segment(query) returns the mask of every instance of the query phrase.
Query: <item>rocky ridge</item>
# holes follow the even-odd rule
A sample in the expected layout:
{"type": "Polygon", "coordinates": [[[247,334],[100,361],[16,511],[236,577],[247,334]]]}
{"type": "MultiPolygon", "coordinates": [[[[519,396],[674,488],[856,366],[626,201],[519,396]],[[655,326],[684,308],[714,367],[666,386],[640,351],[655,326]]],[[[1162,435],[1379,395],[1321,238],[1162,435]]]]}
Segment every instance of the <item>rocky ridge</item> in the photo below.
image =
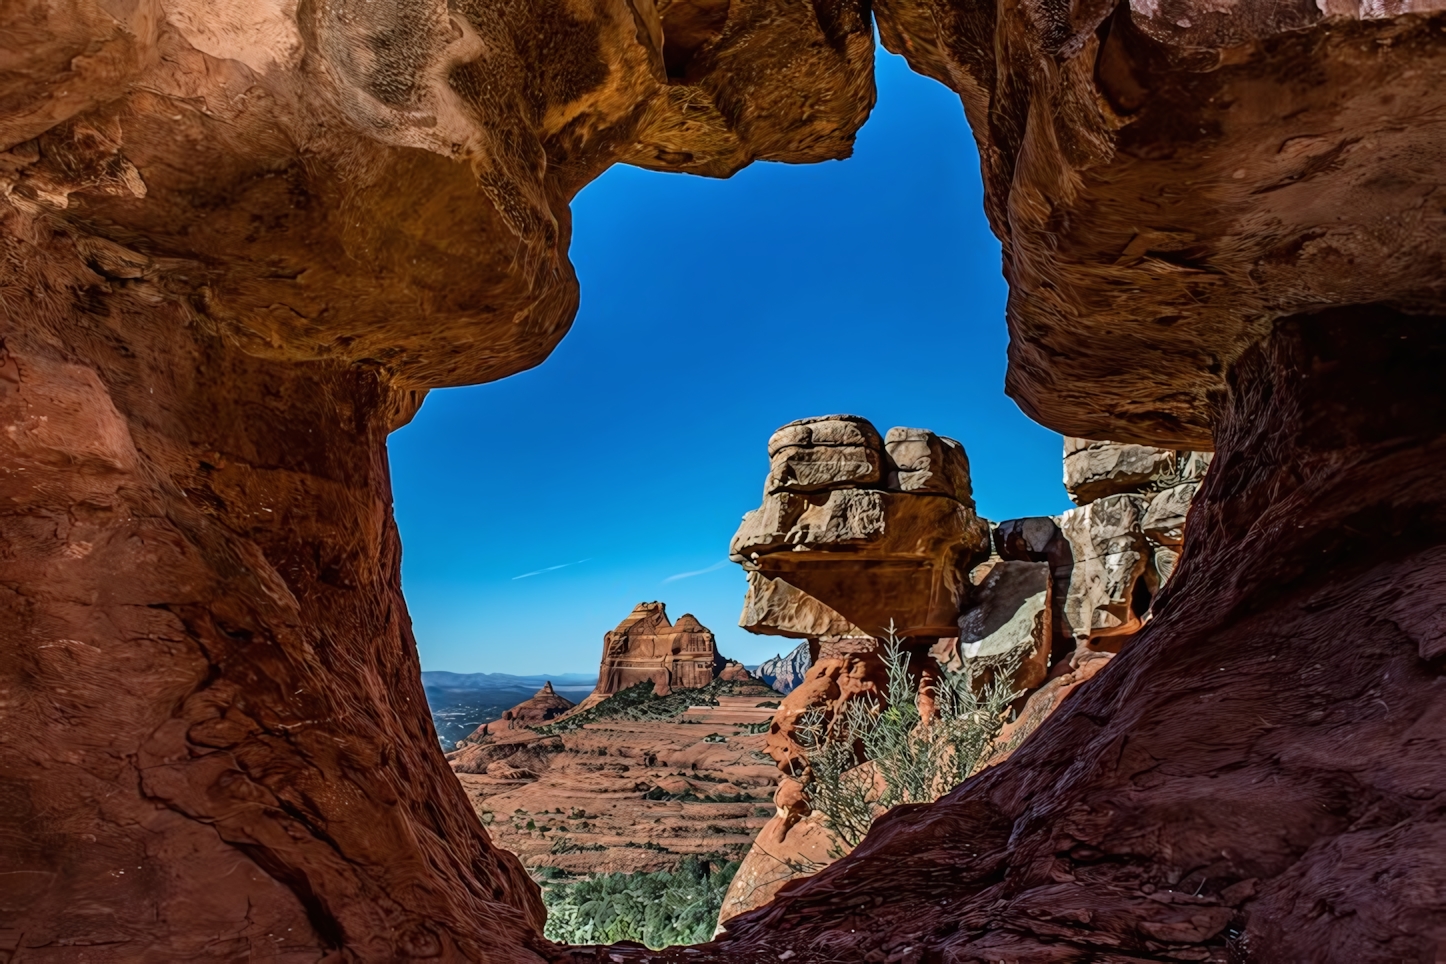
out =
{"type": "Polygon", "coordinates": [[[687,855],[737,860],[771,812],[767,804],[777,783],[777,771],[763,751],[765,727],[776,704],[772,691],[736,663],[716,656],[712,634],[687,615],[670,624],[663,603],[642,603],[603,639],[603,666],[619,672],[642,669],[642,679],[614,692],[593,694],[575,707],[549,687],[458,741],[446,758],[494,841],[536,874],[549,867],[574,875],[672,869],[687,855]],[[699,665],[711,667],[707,678],[688,673],[699,665]],[[700,686],[679,685],[690,679],[703,679],[700,686]]]}
{"type": "Polygon", "coordinates": [[[503,712],[498,720],[484,723],[458,743],[473,742],[483,737],[515,729],[530,729],[564,714],[574,708],[575,704],[555,692],[549,680],[538,692],[528,699],[503,712]]]}
{"type": "Polygon", "coordinates": [[[779,654],[759,665],[756,675],[761,681],[783,694],[789,693],[802,682],[804,675],[812,664],[813,659],[810,641],[805,640],[787,655],[779,654]]]}
{"type": "MultiPolygon", "coordinates": [[[[793,571],[827,569],[827,579],[803,579],[810,593],[775,566],[767,593],[792,599],[790,607],[769,609],[762,601],[744,602],[744,627],[802,636],[812,624],[794,614],[857,606],[860,597],[881,610],[895,597],[880,595],[879,562],[891,567],[888,586],[948,586],[953,608],[952,632],[926,627],[898,633],[925,692],[941,671],[1012,664],[1021,706],[1000,745],[1014,747],[1145,624],[1152,601],[1174,563],[1161,575],[1154,561],[1180,544],[1191,499],[1210,460],[1207,454],[1068,438],[1064,442],[1065,485],[1078,506],[1059,517],[1016,518],[993,526],[974,515],[959,531],[988,531],[990,551],[908,555],[898,550],[900,522],[894,532],[848,517],[854,528],[798,525],[793,538],[779,541],[811,550],[793,571]],[[773,619],[765,628],[752,624],[763,612],[773,619]],[[1156,519],[1146,536],[1146,518],[1156,519]]],[[[882,635],[852,634],[806,638],[812,664],[783,702],[769,731],[768,750],[782,770],[777,815],[760,833],[724,904],[723,920],[766,902],[786,882],[829,863],[840,847],[811,815],[802,790],[810,777],[795,727],[810,709],[830,718],[852,699],[881,699],[887,678],[880,657],[882,635]]],[[[921,429],[892,429],[884,437],[857,415],[792,422],[774,435],[764,507],[746,516],[734,543],[734,555],[753,575],[767,565],[765,554],[745,550],[757,544],[758,514],[777,516],[786,485],[806,484],[825,507],[854,486],[895,480],[898,493],[946,493],[954,499],[971,493],[967,458],[960,443],[921,429]],[[896,441],[873,450],[857,442],[881,438],[896,441]]],[[[924,611],[937,600],[922,593],[897,597],[902,611],[924,611]]],[[[899,497],[891,519],[908,519],[914,503],[899,497]]],[[[749,596],[762,582],[750,579],[749,596]]]]}

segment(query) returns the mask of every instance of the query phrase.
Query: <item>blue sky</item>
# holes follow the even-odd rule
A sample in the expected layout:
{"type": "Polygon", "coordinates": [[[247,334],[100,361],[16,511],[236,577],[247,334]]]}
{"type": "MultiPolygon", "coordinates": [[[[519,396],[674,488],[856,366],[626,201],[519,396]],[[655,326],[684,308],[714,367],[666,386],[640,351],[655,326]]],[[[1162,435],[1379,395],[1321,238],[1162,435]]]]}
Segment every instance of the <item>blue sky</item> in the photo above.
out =
{"type": "Polygon", "coordinates": [[[751,664],[792,647],[788,640],[751,635],[736,627],[745,585],[740,569],[726,561],[728,542],[744,512],[758,505],[767,467],[766,440],[775,428],[798,417],[844,412],[866,416],[883,432],[895,424],[927,428],[961,440],[969,453],[978,508],[991,520],[1060,512],[1070,505],[1061,483],[1061,439],[1026,418],[1002,392],[1007,339],[999,248],[983,217],[977,155],[956,96],[879,49],[879,103],[848,161],[808,166],[757,164],[724,181],[615,167],[583,191],[574,203],[573,259],[582,285],[582,306],[571,332],[544,365],[493,384],[432,392],[414,422],[390,436],[395,506],[404,546],[403,578],[424,669],[525,674],[596,670],[602,639],[640,600],[664,600],[672,618],[690,611],[717,634],[723,653],[751,664]]]}

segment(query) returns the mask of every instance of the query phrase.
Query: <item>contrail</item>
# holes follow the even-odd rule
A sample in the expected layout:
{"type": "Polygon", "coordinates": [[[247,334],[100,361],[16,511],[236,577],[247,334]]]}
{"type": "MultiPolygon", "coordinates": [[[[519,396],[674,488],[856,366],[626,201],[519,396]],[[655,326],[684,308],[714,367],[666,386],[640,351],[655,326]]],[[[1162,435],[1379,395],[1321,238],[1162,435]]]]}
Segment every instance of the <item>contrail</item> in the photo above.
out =
{"type": "Polygon", "coordinates": [[[729,564],[729,560],[724,559],[706,568],[694,571],[680,573],[669,576],[662,581],[665,583],[675,581],[705,574],[721,569],[729,564]]]}
{"type": "Polygon", "coordinates": [[[582,560],[557,565],[541,569],[512,577],[512,581],[518,580],[572,566],[590,561],[592,557],[589,557],[582,560]]]}

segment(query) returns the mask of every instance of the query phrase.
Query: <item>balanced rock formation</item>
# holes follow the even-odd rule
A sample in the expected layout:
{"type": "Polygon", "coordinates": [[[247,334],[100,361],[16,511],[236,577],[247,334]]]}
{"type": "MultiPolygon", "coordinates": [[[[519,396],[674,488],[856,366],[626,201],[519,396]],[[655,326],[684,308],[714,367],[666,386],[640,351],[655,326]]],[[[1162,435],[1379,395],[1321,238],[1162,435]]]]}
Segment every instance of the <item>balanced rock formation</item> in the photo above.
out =
{"type": "MultiPolygon", "coordinates": [[[[1190,500],[1209,459],[1198,453],[1066,438],[1064,456],[1066,483],[1079,507],[1060,516],[1008,520],[992,530],[993,557],[959,556],[942,582],[957,586],[957,617],[947,633],[934,628],[901,639],[918,682],[920,711],[931,714],[933,682],[943,671],[993,675],[1006,670],[1022,704],[1002,746],[1016,746],[1143,625],[1162,580],[1152,565],[1157,542],[1182,538],[1190,500]],[[1147,538],[1145,518],[1158,500],[1161,506],[1147,538]]],[[[775,798],[779,810],[748,855],[725,903],[724,919],[760,905],[791,879],[831,861],[811,855],[826,832],[810,811],[804,790],[812,776],[798,727],[809,713],[830,721],[852,699],[880,700],[887,680],[879,638],[827,617],[836,605],[860,613],[880,587],[873,568],[847,556],[850,544],[832,545],[830,562],[806,561],[803,565],[831,565],[830,579],[811,583],[832,594],[827,604],[782,578],[750,570],[742,624],[751,630],[806,637],[811,665],[781,703],[770,730],[766,748],[783,773],[775,798]],[[821,627],[843,631],[836,635],[816,632],[821,627]]],[[[796,422],[777,432],[770,444],[771,463],[766,492],[803,486],[822,493],[831,476],[853,483],[890,482],[904,491],[967,494],[972,490],[966,458],[957,443],[923,430],[893,429],[877,449],[869,444],[880,436],[863,418],[834,418],[796,422]]],[[[920,572],[949,565],[933,557],[891,559],[897,570],[912,564],[920,572]]],[[[877,549],[862,542],[854,547],[865,560],[877,549]]],[[[739,532],[744,537],[758,521],[750,515],[739,532]]],[[[823,851],[837,855],[837,841],[823,851]]]]}
{"type": "Polygon", "coordinates": [[[806,639],[787,655],[777,655],[759,665],[756,675],[761,681],[783,694],[788,694],[801,683],[805,674],[813,663],[812,644],[806,639]]]}
{"type": "Polygon", "coordinates": [[[503,712],[499,720],[483,723],[458,745],[511,729],[529,729],[560,716],[573,708],[575,704],[555,692],[549,680],[541,689],[530,698],[503,712]]]}
{"type": "Polygon", "coordinates": [[[967,591],[967,569],[989,554],[989,529],[974,511],[967,459],[959,443],[923,430],[895,428],[884,439],[865,418],[842,415],[797,420],[776,431],[768,443],[770,466],[762,506],[748,513],[733,539],[729,556],[760,579],[751,578],[743,622],[745,626],[768,624],[805,635],[828,620],[817,607],[802,605],[796,595],[775,585],[781,581],[846,620],[835,635],[881,635],[893,624],[900,636],[951,636],[967,591]]]}
{"type": "Polygon", "coordinates": [[[669,621],[664,602],[640,602],[615,629],[605,634],[598,683],[590,698],[610,695],[645,681],[652,681],[656,694],[665,695],[675,689],[702,688],[727,673],[733,679],[748,679],[748,671],[739,664],[727,660],[718,653],[714,634],[689,614],[681,615],[675,624],[669,621]]]}

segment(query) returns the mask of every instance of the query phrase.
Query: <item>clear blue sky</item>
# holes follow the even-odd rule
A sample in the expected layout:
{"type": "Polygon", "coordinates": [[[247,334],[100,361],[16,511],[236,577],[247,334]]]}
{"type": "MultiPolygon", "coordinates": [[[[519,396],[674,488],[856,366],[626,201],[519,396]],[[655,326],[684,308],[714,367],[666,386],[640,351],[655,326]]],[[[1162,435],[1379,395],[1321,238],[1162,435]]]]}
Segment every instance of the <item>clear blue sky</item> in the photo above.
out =
{"type": "Polygon", "coordinates": [[[992,520],[1059,512],[1070,506],[1061,483],[1061,437],[1029,421],[1003,393],[1006,335],[999,247],[982,214],[977,154],[956,95],[879,49],[879,103],[850,160],[807,166],[757,164],[725,181],[615,167],[575,199],[572,257],[582,284],[582,306],[569,336],[541,367],[488,385],[432,392],[414,422],[390,436],[395,506],[404,546],[403,581],[425,670],[523,673],[595,672],[603,638],[640,600],[664,600],[673,618],[690,611],[717,634],[722,652],[751,665],[792,646],[789,640],[750,635],[737,627],[745,582],[725,556],[741,515],[758,504],[767,467],[766,440],[775,428],[795,418],[841,412],[867,416],[882,432],[895,425],[921,426],[961,440],[970,456],[979,511],[992,520]]]}

